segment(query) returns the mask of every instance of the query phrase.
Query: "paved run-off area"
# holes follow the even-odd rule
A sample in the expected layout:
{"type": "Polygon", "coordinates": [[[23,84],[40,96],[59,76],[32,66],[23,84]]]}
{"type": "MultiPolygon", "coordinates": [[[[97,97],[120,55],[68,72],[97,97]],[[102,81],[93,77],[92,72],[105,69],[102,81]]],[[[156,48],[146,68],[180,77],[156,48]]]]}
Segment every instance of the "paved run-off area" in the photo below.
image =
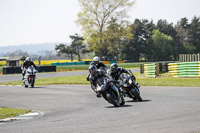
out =
{"type": "Polygon", "coordinates": [[[52,86],[43,86],[32,88],[25,88],[21,86],[0,86],[0,106],[33,110],[44,113],[43,115],[31,119],[25,120],[15,121],[3,124],[0,125],[0,132],[5,133],[79,133],[117,133],[115,132],[127,133],[131,132],[138,133],[196,133],[200,132],[200,87],[141,87],[141,95],[145,101],[141,102],[134,102],[130,99],[126,97],[126,103],[124,107],[115,108],[110,104],[106,102],[103,98],[96,98],[94,93],[88,85],[54,85],[52,86]]]}

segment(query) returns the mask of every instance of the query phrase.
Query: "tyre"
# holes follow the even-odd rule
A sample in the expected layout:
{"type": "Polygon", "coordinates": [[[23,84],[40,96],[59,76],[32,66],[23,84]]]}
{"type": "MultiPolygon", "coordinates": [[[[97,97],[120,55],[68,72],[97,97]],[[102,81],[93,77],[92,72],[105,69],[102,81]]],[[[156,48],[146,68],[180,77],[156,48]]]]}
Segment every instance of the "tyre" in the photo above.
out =
{"type": "Polygon", "coordinates": [[[119,107],[120,105],[118,101],[109,93],[107,93],[106,96],[108,100],[108,102],[112,104],[116,107],[119,107]]]}
{"type": "Polygon", "coordinates": [[[122,105],[122,107],[125,103],[125,99],[123,95],[124,94],[120,94],[120,105],[122,105]]]}
{"type": "Polygon", "coordinates": [[[34,87],[35,79],[33,78],[32,77],[30,83],[31,81],[31,87],[33,88],[34,87]]]}
{"type": "Polygon", "coordinates": [[[25,84],[25,82],[22,83],[24,83],[24,87],[27,88],[29,86],[25,84]]]}
{"type": "Polygon", "coordinates": [[[142,101],[142,99],[139,92],[137,88],[135,87],[136,88],[131,88],[130,92],[133,97],[133,100],[138,99],[138,101],[142,101]]]}

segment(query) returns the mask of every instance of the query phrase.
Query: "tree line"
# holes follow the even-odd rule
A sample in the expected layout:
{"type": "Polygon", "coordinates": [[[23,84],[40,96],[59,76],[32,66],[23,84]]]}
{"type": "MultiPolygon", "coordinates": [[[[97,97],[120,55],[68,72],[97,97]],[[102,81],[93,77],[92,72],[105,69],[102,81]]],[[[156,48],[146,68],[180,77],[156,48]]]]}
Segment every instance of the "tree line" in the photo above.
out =
{"type": "Polygon", "coordinates": [[[175,24],[167,22],[167,20],[158,20],[156,24],[152,20],[142,19],[135,19],[135,21],[131,23],[126,20],[128,11],[135,3],[131,0],[115,0],[114,2],[107,0],[79,0],[80,5],[82,8],[78,15],[77,23],[82,27],[83,35],[77,35],[77,34],[70,36],[72,38],[72,42],[70,46],[62,44],[57,45],[55,49],[58,55],[66,54],[70,54],[73,58],[73,54],[78,55],[79,60],[81,50],[83,53],[92,52],[96,55],[100,56],[101,58],[108,57],[112,59],[137,61],[144,60],[148,61],[161,60],[178,60],[179,54],[187,54],[200,53],[200,17],[194,16],[190,22],[186,17],[181,19],[175,24]]]}

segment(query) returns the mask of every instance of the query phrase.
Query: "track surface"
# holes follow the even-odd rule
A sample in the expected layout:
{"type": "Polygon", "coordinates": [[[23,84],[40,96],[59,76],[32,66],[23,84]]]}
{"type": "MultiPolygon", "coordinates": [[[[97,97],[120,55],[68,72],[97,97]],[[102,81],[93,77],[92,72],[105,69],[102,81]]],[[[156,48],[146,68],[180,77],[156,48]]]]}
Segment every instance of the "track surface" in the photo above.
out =
{"type": "Polygon", "coordinates": [[[124,107],[115,108],[110,104],[106,102],[103,98],[97,98],[88,85],[55,85],[53,86],[44,86],[32,88],[25,88],[21,86],[0,86],[0,106],[28,109],[39,111],[44,113],[44,115],[28,120],[15,121],[3,124],[0,124],[0,132],[3,133],[120,133],[193,133],[200,133],[200,88],[196,87],[141,87],[141,94],[144,100],[143,102],[138,102],[132,101],[128,98],[126,98],[126,103],[124,107]]]}

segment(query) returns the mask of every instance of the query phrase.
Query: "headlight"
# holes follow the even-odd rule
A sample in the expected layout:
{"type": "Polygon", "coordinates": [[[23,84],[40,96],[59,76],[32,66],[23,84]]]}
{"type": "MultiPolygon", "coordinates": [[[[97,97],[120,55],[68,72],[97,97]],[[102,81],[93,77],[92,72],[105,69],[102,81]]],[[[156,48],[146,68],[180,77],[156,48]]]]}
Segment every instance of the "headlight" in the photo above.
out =
{"type": "Polygon", "coordinates": [[[129,82],[129,84],[132,84],[132,79],[130,77],[129,82]]]}
{"type": "Polygon", "coordinates": [[[129,86],[125,83],[124,86],[125,87],[129,86]]]}

